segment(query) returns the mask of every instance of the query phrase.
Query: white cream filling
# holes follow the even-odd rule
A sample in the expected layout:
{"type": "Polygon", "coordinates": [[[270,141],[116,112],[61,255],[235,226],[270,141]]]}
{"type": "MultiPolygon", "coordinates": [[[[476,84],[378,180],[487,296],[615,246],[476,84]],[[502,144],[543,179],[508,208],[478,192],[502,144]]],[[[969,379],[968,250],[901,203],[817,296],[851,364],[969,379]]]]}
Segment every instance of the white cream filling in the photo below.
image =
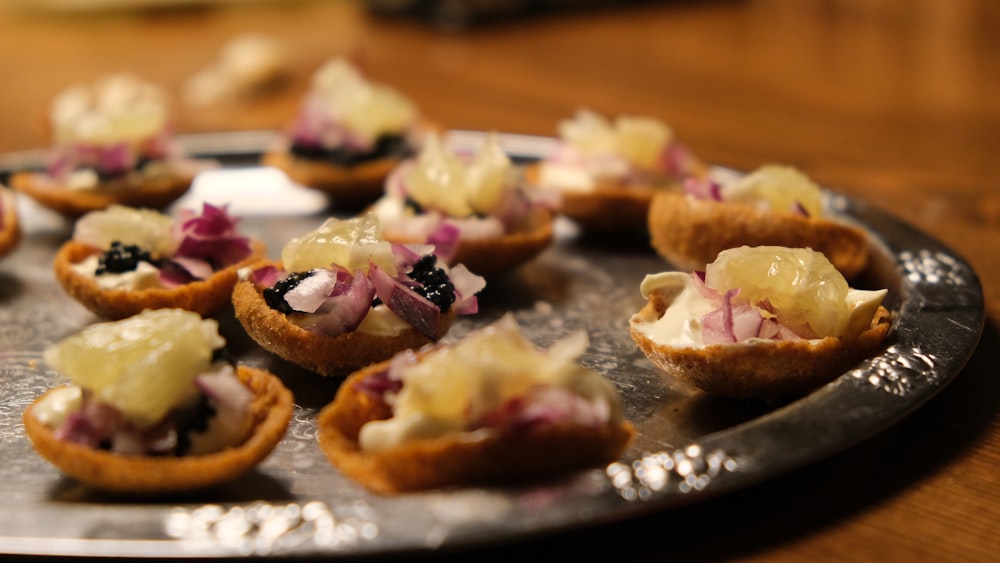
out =
{"type": "Polygon", "coordinates": [[[540,165],[539,183],[543,186],[571,192],[579,192],[583,193],[592,191],[596,185],[594,177],[587,169],[573,164],[553,162],[547,162],[540,165]]]}
{"type": "Polygon", "coordinates": [[[72,265],[72,269],[78,274],[94,279],[98,286],[103,289],[113,289],[138,290],[161,287],[160,278],[160,271],[153,265],[143,261],[139,262],[135,270],[127,272],[115,273],[106,273],[99,275],[95,275],[99,260],[99,255],[92,255],[81,261],[72,265]]]}
{"type": "MultiPolygon", "coordinates": [[[[370,212],[376,215],[382,225],[384,235],[404,240],[425,240],[445,222],[458,229],[460,240],[486,240],[499,238],[505,234],[506,229],[503,223],[498,217],[489,215],[482,217],[474,215],[460,218],[449,217],[439,213],[414,213],[411,208],[406,207],[404,200],[397,196],[390,194],[382,197],[371,206],[370,212]]],[[[434,251],[432,246],[427,252],[434,251]]]]}
{"type": "MultiPolygon", "coordinates": [[[[225,366],[225,377],[233,379],[229,389],[230,395],[229,402],[240,408],[221,408],[209,421],[208,429],[200,432],[194,432],[190,435],[191,448],[186,455],[201,455],[220,451],[232,445],[240,444],[245,440],[251,425],[249,405],[253,398],[252,393],[236,377],[231,366],[225,366]]],[[[51,390],[33,407],[32,414],[37,420],[50,429],[58,429],[65,423],[70,414],[78,412],[82,409],[83,390],[79,385],[66,385],[51,390]]]]}
{"type": "Polygon", "coordinates": [[[92,190],[98,187],[99,183],[99,178],[95,170],[89,169],[75,170],[69,173],[66,179],[66,186],[72,190],[92,190]]]}
{"type": "Polygon", "coordinates": [[[600,182],[610,180],[624,178],[629,174],[631,167],[630,163],[623,158],[616,155],[605,155],[589,156],[580,154],[565,160],[555,160],[545,161],[540,164],[539,184],[543,187],[555,189],[563,191],[585,193],[594,191],[600,182]]]}
{"type": "MultiPolygon", "coordinates": [[[[700,294],[689,274],[680,272],[665,272],[646,276],[640,286],[641,295],[648,299],[654,292],[663,294],[664,299],[670,305],[659,319],[634,323],[635,330],[657,345],[679,348],[704,346],[702,335],[702,317],[718,308],[713,302],[700,294]]],[[[872,319],[887,293],[887,289],[875,290],[861,290],[850,288],[846,297],[850,315],[844,334],[849,335],[859,334],[869,327],[872,319]]],[[[762,342],[767,340],[751,337],[746,343],[762,342]]],[[[639,319],[638,313],[633,319],[639,319]]]]}
{"type": "Polygon", "coordinates": [[[82,403],[82,389],[75,385],[68,385],[54,389],[43,397],[35,406],[32,411],[35,417],[43,424],[50,428],[59,428],[70,414],[80,410],[82,403]]]}
{"type": "Polygon", "coordinates": [[[377,336],[384,336],[393,337],[398,335],[411,326],[391,310],[385,304],[370,308],[368,312],[356,330],[360,332],[377,336]]]}
{"type": "Polygon", "coordinates": [[[703,345],[702,334],[702,318],[717,308],[714,303],[702,296],[688,274],[679,272],[666,272],[646,276],[640,286],[640,291],[643,297],[648,298],[655,292],[664,293],[665,300],[670,304],[662,316],[654,322],[643,322],[636,325],[637,330],[650,340],[661,345],[673,347],[697,347],[703,345]]]}

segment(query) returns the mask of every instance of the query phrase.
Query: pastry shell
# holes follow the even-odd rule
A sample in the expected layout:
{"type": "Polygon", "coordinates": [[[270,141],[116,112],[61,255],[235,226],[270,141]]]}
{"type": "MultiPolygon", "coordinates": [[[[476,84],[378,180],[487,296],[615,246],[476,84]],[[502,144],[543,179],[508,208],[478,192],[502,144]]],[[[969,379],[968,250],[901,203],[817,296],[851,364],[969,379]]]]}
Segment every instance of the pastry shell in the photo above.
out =
{"type": "Polygon", "coordinates": [[[109,492],[149,496],[182,493],[206,488],[234,479],[251,470],[271,453],[285,433],[293,412],[293,396],[277,377],[265,371],[239,365],[236,372],[241,381],[250,387],[254,396],[251,406],[253,421],[251,434],[243,444],[210,454],[184,457],[126,455],[95,449],[57,439],[53,431],[33,415],[33,410],[42,398],[37,400],[23,412],[23,421],[27,436],[38,453],[68,476],[84,484],[109,492]]]}
{"type": "Polygon", "coordinates": [[[397,493],[471,484],[506,484],[558,475],[570,471],[613,461],[621,455],[634,436],[634,427],[627,421],[601,428],[564,424],[541,427],[524,431],[473,435],[456,433],[435,439],[421,440],[380,452],[362,452],[358,445],[358,433],[366,422],[391,418],[390,408],[357,388],[358,382],[387,368],[389,360],[356,371],[341,386],[334,400],[321,411],[317,420],[320,446],[333,465],[345,474],[371,490],[381,493],[397,493]]]}
{"type": "Polygon", "coordinates": [[[277,150],[263,154],[261,161],[263,165],[277,168],[286,174],[290,180],[300,185],[322,191],[332,198],[335,205],[350,208],[359,208],[377,199],[383,194],[386,177],[402,160],[397,157],[383,157],[347,166],[338,165],[325,161],[298,157],[286,151],[277,150]]]}
{"type": "Polygon", "coordinates": [[[194,179],[194,173],[180,173],[144,179],[136,184],[125,181],[107,183],[95,189],[72,189],[41,172],[18,172],[11,177],[11,187],[29,196],[41,205],[69,219],[75,219],[89,212],[104,209],[115,204],[133,207],[156,209],[163,209],[187,193],[194,179]]]}
{"type": "Polygon", "coordinates": [[[630,331],[633,340],[654,365],[675,378],[709,393],[736,398],[780,399],[802,395],[832,380],[864,359],[873,356],[883,345],[891,326],[891,314],[883,306],[879,307],[868,329],[854,336],[840,338],[834,337],[812,340],[756,340],[739,343],[676,347],[658,344],[636,329],[638,325],[657,321],[671,305],[662,294],[653,293],[643,308],[629,319],[630,331]]]}
{"type": "MultiPolygon", "coordinates": [[[[345,375],[364,366],[387,359],[401,350],[417,348],[433,342],[415,328],[406,328],[396,336],[378,335],[357,331],[331,336],[319,334],[300,327],[289,320],[286,315],[268,306],[264,299],[262,291],[249,280],[239,280],[233,289],[232,298],[235,315],[249,336],[263,348],[283,359],[325,376],[345,375]]],[[[438,334],[444,334],[454,322],[456,313],[453,307],[449,312],[440,316],[438,334]]],[[[264,263],[259,263],[253,268],[260,267],[264,263]]]]}
{"type": "Polygon", "coordinates": [[[73,269],[73,265],[92,255],[102,253],[100,249],[75,241],[67,241],[57,252],[53,261],[55,276],[66,292],[98,316],[114,320],[122,319],[139,313],[146,309],[181,308],[199,313],[203,316],[211,316],[225,309],[230,303],[233,288],[237,281],[239,269],[263,258],[265,251],[263,242],[253,240],[251,255],[239,262],[214,273],[208,278],[169,288],[150,288],[138,290],[126,289],[106,289],[99,286],[93,277],[80,274],[73,269]]]}
{"type": "Polygon", "coordinates": [[[744,205],[696,199],[681,192],[662,192],[655,196],[649,209],[648,226],[653,248],[663,257],[683,271],[701,270],[723,250],[743,246],[757,246],[768,245],[807,248],[823,253],[847,280],[857,277],[867,265],[870,253],[867,233],[861,228],[823,217],[807,217],[786,213],[775,213],[744,205]]]}
{"type": "Polygon", "coordinates": [[[4,256],[13,250],[20,243],[22,232],[16,207],[16,202],[11,191],[0,185],[0,210],[2,210],[3,216],[0,220],[0,256],[4,256]]]}
{"type": "MultiPolygon", "coordinates": [[[[585,231],[599,233],[611,233],[642,232],[646,230],[649,211],[653,198],[660,192],[679,192],[683,190],[681,179],[661,185],[629,185],[614,181],[600,182],[590,190],[560,190],[560,214],[571,219],[585,231]]],[[[524,176],[531,185],[542,187],[539,183],[542,163],[532,163],[524,167],[524,176]]],[[[693,175],[697,177],[704,177],[708,171],[701,163],[695,163],[693,175]]]]}

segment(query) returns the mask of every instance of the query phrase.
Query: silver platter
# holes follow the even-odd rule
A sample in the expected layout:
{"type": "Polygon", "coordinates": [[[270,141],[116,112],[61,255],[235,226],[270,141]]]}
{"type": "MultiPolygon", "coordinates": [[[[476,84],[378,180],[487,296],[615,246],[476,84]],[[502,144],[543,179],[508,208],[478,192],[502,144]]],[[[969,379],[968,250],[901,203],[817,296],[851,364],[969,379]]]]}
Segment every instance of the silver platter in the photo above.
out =
{"type": "MultiPolygon", "coordinates": [[[[55,251],[71,234],[71,225],[22,196],[18,202],[27,235],[18,250],[0,261],[0,460],[0,554],[166,557],[309,556],[352,558],[514,542],[538,534],[617,522],[654,511],[673,510],[758,483],[835,454],[882,431],[922,405],[958,375],[978,341],[985,317],[982,286],[968,263],[938,241],[864,203],[827,192],[831,203],[870,231],[876,244],[872,266],[858,286],[890,289],[886,304],[896,317],[887,349],[803,399],[779,405],[710,397],[660,375],[637,349],[628,335],[627,318],[644,304],[637,287],[646,274],[672,269],[642,239],[602,240],[580,236],[568,222],[559,221],[556,244],[533,262],[489,284],[481,298],[481,314],[459,320],[444,340],[451,341],[511,310],[529,338],[542,347],[574,330],[587,330],[592,346],[582,361],[613,380],[638,431],[637,440],[619,462],[549,482],[506,488],[468,488],[391,496],[373,495],[339,474],[317,448],[315,415],[334,395],[340,380],[323,378],[272,357],[247,338],[229,310],[217,317],[238,361],[277,373],[296,396],[297,408],[286,438],[257,470],[232,483],[191,497],[134,500],[97,492],[66,478],[34,453],[23,431],[20,413],[58,378],[40,359],[43,348],[99,320],[65,294],[54,279],[50,263],[55,251]]],[[[275,138],[272,132],[191,135],[182,139],[193,152],[220,159],[223,169],[203,175],[179,206],[228,202],[248,233],[265,241],[273,258],[288,239],[303,233],[336,212],[320,194],[291,184],[275,171],[255,166],[258,154],[275,138]]],[[[502,141],[515,158],[529,159],[543,153],[552,139],[505,134],[502,141]]],[[[0,155],[0,174],[40,163],[41,151],[0,155]]],[[[482,138],[477,132],[451,132],[451,143],[470,147],[482,138]]]]}

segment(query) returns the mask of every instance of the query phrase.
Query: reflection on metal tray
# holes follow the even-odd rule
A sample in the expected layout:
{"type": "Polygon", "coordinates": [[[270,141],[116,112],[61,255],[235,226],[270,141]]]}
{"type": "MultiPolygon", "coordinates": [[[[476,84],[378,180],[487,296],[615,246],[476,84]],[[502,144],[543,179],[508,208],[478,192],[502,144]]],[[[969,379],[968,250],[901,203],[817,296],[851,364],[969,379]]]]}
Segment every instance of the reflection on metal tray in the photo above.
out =
{"type": "MultiPolygon", "coordinates": [[[[100,494],[65,478],[34,453],[24,435],[20,418],[23,409],[54,382],[55,376],[41,361],[42,348],[98,320],[62,292],[51,272],[52,253],[70,234],[71,225],[22,197],[19,202],[27,232],[20,249],[0,262],[0,458],[0,495],[7,509],[0,513],[0,553],[53,555],[158,556],[322,555],[327,557],[427,551],[443,545],[456,547],[516,540],[536,533],[618,521],[654,510],[672,509],[748,486],[834,454],[882,430],[920,406],[956,376],[976,345],[984,320],[983,294],[977,276],[964,260],[938,242],[864,203],[829,194],[847,216],[868,227],[876,243],[873,262],[861,285],[888,288],[895,324],[888,349],[805,398],[782,406],[710,397],[661,376],[635,347],[628,334],[626,319],[644,303],[637,288],[644,275],[671,268],[643,240],[603,241],[580,236],[568,222],[558,222],[557,243],[533,262],[489,284],[481,299],[482,314],[460,320],[444,340],[451,341],[511,310],[531,340],[544,346],[573,330],[587,330],[592,346],[582,360],[614,381],[640,434],[620,462],[555,481],[508,488],[468,488],[392,496],[371,494],[336,472],[317,448],[314,415],[335,394],[339,381],[321,377],[276,359],[252,343],[228,311],[218,318],[237,359],[279,374],[296,395],[297,409],[286,438],[258,470],[226,486],[186,497],[137,502],[100,494]]],[[[273,256],[286,240],[318,225],[332,211],[316,192],[292,185],[274,170],[253,166],[255,154],[270,137],[265,133],[188,136],[182,140],[202,156],[218,156],[229,168],[202,177],[180,206],[204,200],[232,204],[250,235],[265,239],[273,256]]],[[[552,139],[505,134],[503,144],[522,160],[544,152],[552,139]]],[[[449,138],[454,146],[475,146],[482,134],[454,131],[449,138]]]]}

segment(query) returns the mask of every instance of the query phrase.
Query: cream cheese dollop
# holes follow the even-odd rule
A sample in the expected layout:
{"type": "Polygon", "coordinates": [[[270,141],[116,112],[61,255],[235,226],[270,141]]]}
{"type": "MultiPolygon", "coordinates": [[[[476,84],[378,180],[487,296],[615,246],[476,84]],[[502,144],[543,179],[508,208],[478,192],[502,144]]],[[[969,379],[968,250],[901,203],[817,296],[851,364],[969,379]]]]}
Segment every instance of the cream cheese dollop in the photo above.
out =
{"type": "Polygon", "coordinates": [[[34,416],[41,422],[51,428],[56,428],[62,425],[69,415],[80,410],[82,406],[82,389],[75,385],[67,385],[54,389],[45,395],[33,409],[34,416]]]}
{"type": "Polygon", "coordinates": [[[132,271],[116,273],[108,272],[97,275],[95,273],[99,264],[99,256],[94,254],[71,266],[74,271],[82,276],[92,278],[101,289],[139,290],[152,288],[163,287],[160,278],[160,270],[148,262],[140,261],[132,271]]]}

